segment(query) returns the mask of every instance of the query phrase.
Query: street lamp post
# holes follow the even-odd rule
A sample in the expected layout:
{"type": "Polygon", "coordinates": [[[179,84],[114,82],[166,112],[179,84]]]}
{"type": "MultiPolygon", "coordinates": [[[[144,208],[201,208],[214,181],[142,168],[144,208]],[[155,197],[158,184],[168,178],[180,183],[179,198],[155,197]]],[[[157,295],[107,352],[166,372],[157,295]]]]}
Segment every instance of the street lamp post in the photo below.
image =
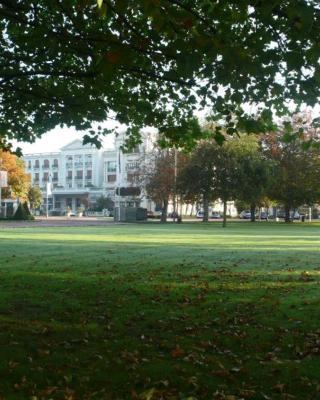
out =
{"type": "Polygon", "coordinates": [[[174,189],[173,206],[173,222],[175,222],[177,213],[176,211],[177,209],[177,198],[176,189],[177,171],[177,150],[178,149],[174,148],[174,189]]]}

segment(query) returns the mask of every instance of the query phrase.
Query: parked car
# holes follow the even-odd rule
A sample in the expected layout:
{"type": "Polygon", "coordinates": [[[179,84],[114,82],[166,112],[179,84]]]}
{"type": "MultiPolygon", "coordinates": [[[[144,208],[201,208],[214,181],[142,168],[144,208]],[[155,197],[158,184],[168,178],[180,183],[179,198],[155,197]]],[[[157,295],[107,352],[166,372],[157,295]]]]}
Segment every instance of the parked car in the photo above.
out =
{"type": "Polygon", "coordinates": [[[176,212],[172,212],[168,214],[168,217],[171,218],[179,218],[179,214],[176,212]]]}
{"type": "Polygon", "coordinates": [[[251,212],[248,210],[244,210],[239,214],[239,218],[244,219],[251,219],[251,212]]]}
{"type": "Polygon", "coordinates": [[[204,211],[203,210],[199,210],[198,212],[197,210],[196,218],[202,219],[204,215],[204,211]]]}
{"type": "MultiPolygon", "coordinates": [[[[300,220],[302,215],[303,214],[299,215],[301,214],[297,211],[295,212],[291,211],[290,214],[290,220],[300,220]]],[[[281,210],[279,211],[277,211],[276,217],[281,219],[285,219],[285,212],[281,210]]]]}
{"type": "Polygon", "coordinates": [[[261,212],[259,216],[259,219],[262,220],[268,220],[269,217],[267,212],[261,212]]]}
{"type": "Polygon", "coordinates": [[[162,215],[162,211],[160,210],[156,210],[152,213],[154,214],[154,218],[159,219],[160,219],[162,215]]]}
{"type": "Polygon", "coordinates": [[[160,210],[156,211],[147,211],[147,218],[154,219],[160,219],[162,214],[162,211],[158,211],[160,210]]]}
{"type": "Polygon", "coordinates": [[[220,219],[221,217],[220,213],[218,212],[213,211],[210,216],[211,219],[220,219]]]}
{"type": "Polygon", "coordinates": [[[153,211],[147,211],[147,218],[155,218],[153,211]]]}
{"type": "Polygon", "coordinates": [[[112,209],[103,209],[103,215],[107,217],[113,217],[114,215],[114,210],[112,209]]]}
{"type": "MultiPolygon", "coordinates": [[[[219,212],[214,211],[210,212],[209,210],[208,217],[211,219],[217,219],[221,218],[221,216],[219,212]]],[[[196,215],[196,218],[202,219],[204,215],[204,211],[203,210],[199,210],[196,215]]]]}

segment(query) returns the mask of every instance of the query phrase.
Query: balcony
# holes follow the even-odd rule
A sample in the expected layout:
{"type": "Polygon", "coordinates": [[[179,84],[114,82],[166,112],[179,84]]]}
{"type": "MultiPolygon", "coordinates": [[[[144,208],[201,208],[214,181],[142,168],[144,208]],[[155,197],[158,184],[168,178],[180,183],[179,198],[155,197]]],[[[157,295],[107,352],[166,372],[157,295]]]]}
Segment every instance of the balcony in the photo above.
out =
{"type": "Polygon", "coordinates": [[[139,163],[137,162],[130,162],[126,164],[126,171],[134,171],[138,169],[139,165],[139,163]]]}
{"type": "Polygon", "coordinates": [[[83,163],[81,162],[77,162],[74,164],[75,168],[83,168],[83,163]]]}
{"type": "Polygon", "coordinates": [[[43,164],[42,167],[42,169],[50,169],[50,165],[47,165],[43,164]]]}
{"type": "Polygon", "coordinates": [[[39,170],[40,166],[38,165],[34,165],[36,166],[33,166],[34,171],[35,170],[39,170]]]}

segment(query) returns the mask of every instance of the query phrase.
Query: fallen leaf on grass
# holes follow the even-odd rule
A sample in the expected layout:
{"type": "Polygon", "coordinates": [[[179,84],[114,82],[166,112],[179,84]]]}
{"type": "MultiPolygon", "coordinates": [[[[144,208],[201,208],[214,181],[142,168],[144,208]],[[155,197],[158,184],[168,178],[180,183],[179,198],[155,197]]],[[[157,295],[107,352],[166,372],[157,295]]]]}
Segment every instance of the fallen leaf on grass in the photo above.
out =
{"type": "Polygon", "coordinates": [[[286,384],[281,384],[279,383],[273,386],[273,390],[274,390],[281,393],[284,391],[285,385],[286,384]]]}
{"type": "Polygon", "coordinates": [[[171,356],[174,358],[178,358],[182,357],[185,353],[185,352],[178,344],[171,352],[171,356]]]}

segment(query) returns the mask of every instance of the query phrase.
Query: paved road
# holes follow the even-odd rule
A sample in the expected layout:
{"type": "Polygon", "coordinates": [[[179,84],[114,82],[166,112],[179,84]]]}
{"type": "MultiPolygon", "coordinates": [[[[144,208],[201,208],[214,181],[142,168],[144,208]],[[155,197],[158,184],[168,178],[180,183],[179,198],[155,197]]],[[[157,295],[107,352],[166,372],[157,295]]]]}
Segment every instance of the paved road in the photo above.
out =
{"type": "Polygon", "coordinates": [[[110,224],[114,224],[113,218],[103,217],[98,218],[92,217],[83,217],[79,218],[75,217],[49,217],[48,219],[43,217],[36,217],[35,221],[10,221],[6,222],[4,221],[0,221],[0,228],[10,228],[33,227],[63,227],[86,226],[101,226],[110,224]]]}

